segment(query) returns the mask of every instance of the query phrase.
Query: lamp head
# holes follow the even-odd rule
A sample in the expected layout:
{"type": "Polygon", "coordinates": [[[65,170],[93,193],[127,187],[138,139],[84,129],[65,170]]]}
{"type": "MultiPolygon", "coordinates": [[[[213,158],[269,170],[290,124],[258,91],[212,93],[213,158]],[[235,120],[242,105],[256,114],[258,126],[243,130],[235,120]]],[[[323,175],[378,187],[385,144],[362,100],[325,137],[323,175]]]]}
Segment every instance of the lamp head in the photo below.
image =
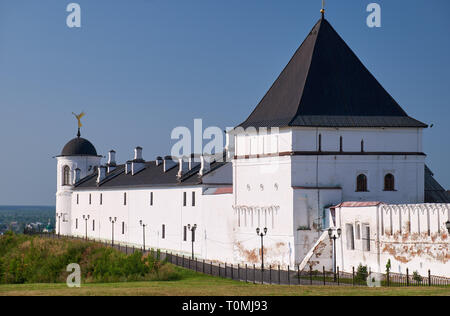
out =
{"type": "Polygon", "coordinates": [[[142,227],[142,220],[139,221],[139,222],[142,227]]]}
{"type": "Polygon", "coordinates": [[[187,226],[189,230],[191,229],[191,225],[189,223],[187,226]]]}
{"type": "Polygon", "coordinates": [[[341,228],[338,228],[337,231],[338,237],[340,237],[342,232],[341,228]]]}
{"type": "Polygon", "coordinates": [[[266,226],[264,229],[264,234],[268,234],[267,233],[268,230],[266,226]]]}
{"type": "Polygon", "coordinates": [[[329,238],[332,238],[333,232],[332,228],[329,228],[328,231],[329,238]]]}
{"type": "Polygon", "coordinates": [[[259,236],[260,232],[260,228],[258,228],[260,227],[256,228],[256,232],[259,236]]]}
{"type": "Polygon", "coordinates": [[[446,222],[446,225],[447,229],[449,232],[450,234],[450,220],[446,222]]]}

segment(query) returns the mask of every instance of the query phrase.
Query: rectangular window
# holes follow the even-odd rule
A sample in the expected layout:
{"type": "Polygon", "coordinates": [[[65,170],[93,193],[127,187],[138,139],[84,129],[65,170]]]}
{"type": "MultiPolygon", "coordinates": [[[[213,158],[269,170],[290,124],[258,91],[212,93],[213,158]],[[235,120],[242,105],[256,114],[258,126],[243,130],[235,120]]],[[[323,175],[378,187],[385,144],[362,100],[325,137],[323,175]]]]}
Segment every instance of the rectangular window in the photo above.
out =
{"type": "Polygon", "coordinates": [[[347,250],[354,250],[354,234],[353,225],[351,224],[346,224],[346,230],[347,246],[347,250]]]}
{"type": "Polygon", "coordinates": [[[165,224],[163,224],[162,227],[162,239],[165,239],[165,224]]]}
{"type": "Polygon", "coordinates": [[[126,205],[127,205],[127,194],[125,191],[123,198],[123,204],[126,205]]]}
{"type": "Polygon", "coordinates": [[[184,226],[183,233],[183,241],[187,241],[187,226],[184,226]]]}
{"type": "Polygon", "coordinates": [[[192,192],[192,206],[195,206],[195,192],[192,192]]]}
{"type": "Polygon", "coordinates": [[[153,206],[153,192],[151,192],[150,195],[150,206],[153,206]]]}
{"type": "Polygon", "coordinates": [[[89,194],[89,205],[91,205],[91,194],[89,194]]]}
{"type": "Polygon", "coordinates": [[[103,204],[102,193],[100,195],[100,205],[102,205],[103,204]]]}
{"type": "Polygon", "coordinates": [[[183,206],[187,206],[187,193],[185,192],[183,192],[183,206]]]}
{"type": "Polygon", "coordinates": [[[122,234],[125,234],[125,222],[122,222],[122,234]]]}
{"type": "Polygon", "coordinates": [[[368,225],[363,225],[363,251],[370,251],[370,226],[368,225]]]}
{"type": "Polygon", "coordinates": [[[360,240],[361,238],[361,230],[360,225],[358,222],[356,225],[356,240],[360,240]]]}
{"type": "Polygon", "coordinates": [[[95,231],[95,220],[93,220],[92,223],[92,231],[95,231]]]}

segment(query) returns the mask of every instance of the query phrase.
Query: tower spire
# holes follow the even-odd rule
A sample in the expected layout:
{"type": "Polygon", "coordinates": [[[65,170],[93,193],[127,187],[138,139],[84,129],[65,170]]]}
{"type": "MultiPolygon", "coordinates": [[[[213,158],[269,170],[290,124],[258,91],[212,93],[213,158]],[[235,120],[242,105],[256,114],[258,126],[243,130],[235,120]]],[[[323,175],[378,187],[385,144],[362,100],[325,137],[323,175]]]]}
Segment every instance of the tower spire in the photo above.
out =
{"type": "Polygon", "coordinates": [[[326,18],[325,17],[325,0],[322,0],[322,9],[320,11],[322,15],[322,19],[326,18]]]}
{"type": "Polygon", "coordinates": [[[72,113],[76,118],[78,122],[78,134],[77,132],[78,139],[81,135],[80,132],[80,128],[83,126],[81,122],[81,118],[86,114],[83,112],[82,112],[78,115],[73,112],[72,113]]]}

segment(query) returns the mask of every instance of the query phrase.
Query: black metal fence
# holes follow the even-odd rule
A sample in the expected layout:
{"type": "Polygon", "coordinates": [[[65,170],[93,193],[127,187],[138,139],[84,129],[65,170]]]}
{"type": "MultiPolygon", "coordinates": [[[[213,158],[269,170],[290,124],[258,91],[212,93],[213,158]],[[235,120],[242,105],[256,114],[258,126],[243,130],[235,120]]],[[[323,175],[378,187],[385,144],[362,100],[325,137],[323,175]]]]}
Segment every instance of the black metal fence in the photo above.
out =
{"type": "Polygon", "coordinates": [[[374,274],[357,271],[353,268],[351,273],[340,271],[338,266],[336,272],[326,271],[325,267],[319,270],[309,267],[306,269],[301,270],[299,266],[293,268],[288,266],[286,270],[279,266],[266,266],[263,270],[259,265],[239,264],[235,265],[231,264],[208,261],[170,252],[153,249],[144,249],[132,246],[117,244],[112,245],[110,241],[105,242],[93,239],[89,239],[73,236],[65,236],[54,234],[38,233],[42,237],[65,239],[80,240],[98,243],[102,244],[108,247],[112,247],[126,254],[132,254],[137,251],[146,255],[150,255],[159,260],[168,262],[175,265],[201,273],[224,278],[251,283],[258,284],[301,285],[344,286],[369,286],[369,284],[391,287],[414,286],[450,286],[450,278],[441,277],[432,275],[429,269],[427,278],[411,272],[406,268],[406,274],[389,273],[385,274],[374,274]]]}

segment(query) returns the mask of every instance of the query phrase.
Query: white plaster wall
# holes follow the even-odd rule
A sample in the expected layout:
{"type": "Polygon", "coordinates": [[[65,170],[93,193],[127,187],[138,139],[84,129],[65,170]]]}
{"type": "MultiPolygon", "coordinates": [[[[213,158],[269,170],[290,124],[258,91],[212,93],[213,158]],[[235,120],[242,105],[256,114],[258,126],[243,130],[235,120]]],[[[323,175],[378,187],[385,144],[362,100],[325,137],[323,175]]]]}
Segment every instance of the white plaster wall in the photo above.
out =
{"type": "Polygon", "coordinates": [[[408,267],[411,276],[415,270],[423,276],[427,276],[430,269],[432,275],[450,277],[449,263],[450,259],[449,248],[449,235],[445,225],[449,218],[450,205],[440,204],[415,204],[411,205],[386,205],[367,207],[345,207],[336,209],[337,226],[342,228],[343,232],[337,246],[337,264],[342,270],[351,272],[352,267],[357,267],[360,263],[369,267],[372,271],[385,273],[387,261],[391,260],[391,272],[405,274],[408,267]],[[363,239],[356,240],[356,228],[358,223],[362,225],[366,224],[370,226],[371,233],[370,240],[370,251],[363,251],[363,239]],[[347,250],[347,243],[346,224],[353,224],[355,231],[355,250],[347,250]],[[419,225],[421,229],[419,234],[419,225]]]}
{"type": "Polygon", "coordinates": [[[290,176],[290,157],[267,157],[259,159],[239,159],[233,161],[233,184],[235,216],[240,219],[240,226],[238,223],[235,238],[235,263],[241,263],[260,264],[261,260],[260,255],[261,241],[256,232],[257,226],[261,229],[268,227],[268,234],[264,239],[265,259],[266,264],[293,266],[295,261],[293,219],[293,194],[290,176]]]}
{"type": "Polygon", "coordinates": [[[350,156],[292,156],[292,176],[293,186],[330,187],[338,187],[342,188],[343,196],[343,201],[382,201],[388,203],[422,203],[424,199],[424,156],[350,156]],[[359,174],[365,174],[368,179],[368,192],[356,192],[356,179],[359,174]],[[389,173],[393,174],[395,178],[395,187],[396,191],[384,191],[384,176],[389,173]]]}
{"type": "Polygon", "coordinates": [[[416,128],[303,128],[295,127],[292,132],[293,151],[314,151],[318,150],[318,134],[322,135],[322,151],[329,151],[336,152],[340,151],[340,138],[342,135],[343,143],[343,152],[361,152],[361,140],[364,140],[364,152],[422,152],[422,129],[416,128]]]}
{"type": "Polygon", "coordinates": [[[123,189],[90,191],[76,190],[72,198],[72,230],[74,235],[84,237],[86,232],[85,220],[81,219],[83,215],[89,215],[88,227],[88,237],[110,242],[112,238],[112,224],[108,217],[117,217],[117,221],[114,227],[114,241],[123,245],[135,246],[139,248],[143,246],[144,228],[139,224],[140,220],[147,225],[145,229],[145,244],[147,249],[156,248],[190,256],[192,247],[190,230],[187,231],[187,241],[183,238],[184,226],[197,224],[194,246],[195,256],[199,258],[222,260],[232,260],[231,243],[233,218],[232,214],[232,195],[228,194],[213,196],[202,196],[203,186],[187,186],[185,187],[169,188],[123,189]],[[187,205],[183,207],[183,192],[187,192],[187,205]],[[223,249],[215,248],[215,243],[226,245],[223,249]],[[123,204],[123,193],[127,193],[127,204],[123,204]],[[192,206],[192,192],[195,192],[195,206],[192,206]],[[162,238],[162,224],[165,224],[165,238],[162,238]],[[153,205],[150,205],[150,195],[153,191],[153,205]],[[104,202],[100,206],[100,194],[102,194],[104,202]],[[92,229],[92,220],[95,220],[95,230],[92,229]],[[77,230],[75,226],[77,217],[79,225],[77,230]],[[122,222],[126,226],[122,234],[122,222]],[[75,203],[79,194],[79,204],[75,203]],[[89,194],[91,194],[91,204],[89,204],[89,194]]]}
{"type": "Polygon", "coordinates": [[[71,219],[71,204],[73,185],[62,185],[63,181],[63,171],[65,166],[69,166],[70,170],[70,183],[73,183],[74,170],[79,167],[81,179],[94,171],[96,166],[100,165],[101,157],[93,156],[62,156],[57,158],[57,181],[56,204],[56,213],[60,214],[64,214],[60,219],[56,216],[56,233],[59,233],[63,235],[70,235],[72,226],[71,219]]]}

